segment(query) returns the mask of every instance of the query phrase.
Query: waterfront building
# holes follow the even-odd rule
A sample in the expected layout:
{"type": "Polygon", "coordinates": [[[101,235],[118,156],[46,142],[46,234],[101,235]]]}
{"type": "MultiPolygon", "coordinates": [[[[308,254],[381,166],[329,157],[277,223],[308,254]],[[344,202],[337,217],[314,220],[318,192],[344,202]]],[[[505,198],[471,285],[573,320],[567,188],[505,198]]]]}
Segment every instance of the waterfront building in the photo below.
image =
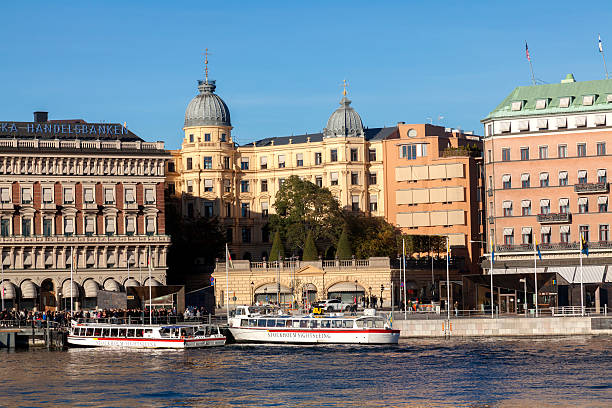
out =
{"type": "Polygon", "coordinates": [[[268,257],[271,241],[271,231],[267,230],[268,216],[274,212],[274,199],[284,180],[291,176],[297,176],[330,190],[344,208],[374,216],[385,216],[385,206],[382,141],[389,135],[396,131],[396,127],[382,128],[368,128],[363,125],[360,115],[353,109],[345,91],[338,108],[331,115],[321,133],[266,138],[240,146],[233,141],[229,109],[223,100],[215,93],[216,85],[214,81],[206,79],[198,82],[199,94],[194,97],[186,109],[184,127],[185,136],[180,150],[172,151],[172,159],[168,164],[167,186],[169,193],[180,198],[181,213],[188,218],[199,216],[219,218],[226,230],[232,256],[236,259],[263,259],[268,257]]]}
{"type": "Polygon", "coordinates": [[[395,131],[384,140],[385,217],[390,223],[399,227],[404,234],[417,235],[436,235],[447,236],[457,269],[464,273],[480,273],[479,259],[482,253],[480,243],[483,239],[482,186],[482,142],[480,136],[467,132],[426,124],[409,124],[399,123],[395,131]]]}
{"type": "MultiPolygon", "coordinates": [[[[612,170],[612,156],[608,148],[612,133],[612,80],[576,81],[570,73],[561,83],[517,87],[482,121],[485,133],[485,159],[487,231],[495,248],[495,260],[493,267],[498,305],[501,311],[517,311],[516,305],[524,303],[523,291],[528,291],[529,308],[533,308],[534,280],[534,260],[537,261],[539,307],[580,305],[580,289],[581,275],[586,289],[584,299],[585,306],[603,306],[610,303],[610,295],[612,248],[610,225],[608,170],[612,170]],[[588,246],[588,255],[583,257],[584,268],[578,267],[581,236],[588,246]],[[537,240],[542,259],[533,252],[537,240]]],[[[489,294],[486,280],[472,295],[481,304],[489,294]]],[[[482,266],[491,273],[491,249],[488,245],[489,252],[482,266]]]]}
{"type": "Polygon", "coordinates": [[[110,123],[88,123],[82,120],[49,120],[47,112],[34,112],[34,122],[0,122],[0,259],[3,270],[3,287],[6,307],[50,309],[69,307],[71,295],[76,307],[94,308],[99,290],[124,291],[127,286],[148,285],[148,253],[152,264],[152,285],[166,284],[166,258],[170,240],[165,234],[164,181],[165,162],[169,157],[162,142],[146,142],[122,125],[110,123]],[[71,289],[70,272],[73,261],[74,279],[71,289]]]}

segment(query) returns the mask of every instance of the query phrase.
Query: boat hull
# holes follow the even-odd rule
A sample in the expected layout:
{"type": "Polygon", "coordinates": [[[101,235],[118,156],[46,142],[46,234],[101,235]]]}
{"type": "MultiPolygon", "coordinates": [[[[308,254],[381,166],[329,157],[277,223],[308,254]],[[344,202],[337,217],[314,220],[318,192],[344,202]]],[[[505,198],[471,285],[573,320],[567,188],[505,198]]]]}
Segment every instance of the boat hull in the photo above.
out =
{"type": "Polygon", "coordinates": [[[201,338],[185,339],[165,339],[143,338],[97,338],[68,335],[67,342],[70,347],[100,347],[128,349],[145,349],[160,348],[175,349],[198,348],[218,346],[223,346],[227,339],[223,336],[217,336],[201,338]]]}
{"type": "Polygon", "coordinates": [[[399,339],[400,330],[384,329],[330,329],[324,330],[294,329],[243,327],[230,327],[230,331],[236,342],[241,343],[281,343],[304,344],[397,344],[399,339]]]}

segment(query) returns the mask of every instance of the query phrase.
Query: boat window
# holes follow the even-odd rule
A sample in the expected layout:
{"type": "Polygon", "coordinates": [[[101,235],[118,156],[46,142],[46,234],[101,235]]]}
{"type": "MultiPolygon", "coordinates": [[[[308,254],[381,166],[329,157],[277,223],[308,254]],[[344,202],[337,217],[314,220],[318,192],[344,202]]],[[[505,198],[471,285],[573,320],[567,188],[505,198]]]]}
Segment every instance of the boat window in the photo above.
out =
{"type": "Polygon", "coordinates": [[[371,319],[369,319],[365,322],[367,323],[367,327],[369,328],[373,328],[374,326],[374,321],[371,319]]]}
{"type": "Polygon", "coordinates": [[[267,327],[275,327],[276,324],[275,319],[268,319],[267,322],[267,327]]]}
{"type": "Polygon", "coordinates": [[[74,329],[73,327],[73,334],[76,336],[82,336],[84,335],[84,331],[85,329],[75,327],[74,329]]]}
{"type": "Polygon", "coordinates": [[[241,326],[243,327],[247,327],[248,325],[248,319],[241,319],[241,326]]]}
{"type": "Polygon", "coordinates": [[[356,324],[357,328],[363,328],[364,326],[364,321],[362,320],[356,320],[356,324]]]}
{"type": "Polygon", "coordinates": [[[93,336],[93,328],[88,328],[86,329],[86,333],[85,335],[89,337],[89,336],[93,336]]]}
{"type": "Polygon", "coordinates": [[[322,320],[321,323],[321,327],[324,328],[330,328],[330,321],[328,320],[322,320]]]}
{"type": "Polygon", "coordinates": [[[127,337],[135,337],[135,329],[128,329],[127,333],[127,337]]]}
{"type": "Polygon", "coordinates": [[[285,326],[288,327],[292,327],[292,320],[287,319],[285,322],[285,326]]]}
{"type": "Polygon", "coordinates": [[[307,328],[308,326],[308,321],[306,320],[300,320],[299,322],[299,326],[302,328],[307,328]]]}
{"type": "Polygon", "coordinates": [[[136,329],[136,337],[143,337],[144,331],[143,329],[136,329]]]}
{"type": "Polygon", "coordinates": [[[300,321],[298,320],[293,320],[292,327],[297,328],[301,327],[300,326],[300,321]]]}
{"type": "Polygon", "coordinates": [[[310,321],[309,327],[312,328],[316,328],[320,325],[317,324],[319,323],[318,321],[313,319],[313,320],[310,321]]]}
{"type": "Polygon", "coordinates": [[[256,327],[257,325],[257,319],[249,319],[249,327],[256,327]]]}
{"type": "Polygon", "coordinates": [[[110,333],[110,329],[108,328],[104,328],[102,332],[102,336],[105,337],[109,337],[110,333]]]}
{"type": "Polygon", "coordinates": [[[143,331],[147,334],[150,334],[154,331],[151,329],[146,329],[143,331]]]}
{"type": "Polygon", "coordinates": [[[110,337],[117,337],[118,329],[116,328],[112,328],[110,332],[110,337]]]}
{"type": "Polygon", "coordinates": [[[126,334],[127,330],[123,328],[120,328],[119,331],[118,337],[126,337],[126,334]]]}
{"type": "Polygon", "coordinates": [[[343,320],[342,323],[344,328],[353,328],[354,326],[354,321],[352,320],[343,320]]]}
{"type": "Polygon", "coordinates": [[[337,328],[341,328],[342,326],[342,321],[340,320],[336,320],[332,321],[332,327],[337,328]]]}
{"type": "Polygon", "coordinates": [[[384,328],[384,321],[382,320],[377,320],[379,319],[375,320],[375,327],[378,328],[384,328]]]}
{"type": "Polygon", "coordinates": [[[285,327],[286,325],[286,320],[282,319],[278,319],[277,321],[276,319],[276,327],[285,327]]]}
{"type": "Polygon", "coordinates": [[[101,336],[101,331],[102,329],[98,327],[99,328],[94,328],[94,336],[101,336]]]}
{"type": "Polygon", "coordinates": [[[258,322],[258,327],[266,327],[266,320],[262,319],[259,319],[258,322]]]}

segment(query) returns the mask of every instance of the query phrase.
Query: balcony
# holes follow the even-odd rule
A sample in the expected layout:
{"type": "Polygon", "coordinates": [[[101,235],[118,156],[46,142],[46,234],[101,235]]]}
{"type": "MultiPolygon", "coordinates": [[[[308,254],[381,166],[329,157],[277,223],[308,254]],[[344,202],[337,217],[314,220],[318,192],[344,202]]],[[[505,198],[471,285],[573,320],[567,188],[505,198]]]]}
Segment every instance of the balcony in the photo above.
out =
{"type": "Polygon", "coordinates": [[[609,193],[609,183],[605,182],[600,183],[594,183],[574,184],[574,191],[579,194],[605,193],[609,193]]]}
{"type": "Polygon", "coordinates": [[[488,190],[487,188],[487,195],[490,197],[494,196],[493,195],[493,191],[490,187],[488,190]]]}
{"type": "Polygon", "coordinates": [[[546,224],[569,223],[571,223],[571,213],[550,213],[546,214],[537,214],[537,220],[539,223],[546,224]]]}
{"type": "MultiPolygon", "coordinates": [[[[580,251],[580,242],[558,242],[556,243],[540,243],[539,246],[541,252],[554,251],[580,251]]],[[[511,245],[496,245],[496,252],[502,253],[503,252],[533,252],[533,244],[513,244],[511,245]]],[[[590,241],[588,245],[589,250],[600,249],[612,249],[612,241],[590,241]]]]}

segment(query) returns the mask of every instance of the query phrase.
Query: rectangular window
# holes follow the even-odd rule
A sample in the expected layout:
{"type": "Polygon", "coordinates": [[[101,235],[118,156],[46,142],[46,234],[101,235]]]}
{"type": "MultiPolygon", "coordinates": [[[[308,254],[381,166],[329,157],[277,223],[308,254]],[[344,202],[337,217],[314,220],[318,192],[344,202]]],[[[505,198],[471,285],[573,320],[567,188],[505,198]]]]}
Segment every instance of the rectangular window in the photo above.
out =
{"type": "MultiPolygon", "coordinates": [[[[126,223],[126,234],[130,236],[134,235],[136,229],[135,224],[135,217],[126,217],[125,221],[126,223]]],[[[93,233],[93,218],[89,219],[89,217],[86,221],[86,233],[87,231],[87,222],[91,220],[91,233],[93,233]]]]}
{"type": "Polygon", "coordinates": [[[561,158],[566,158],[567,156],[567,145],[563,145],[558,145],[558,157],[561,158]]]}
{"type": "Polygon", "coordinates": [[[369,149],[368,152],[368,159],[370,162],[375,161],[377,160],[376,149],[369,149]]]}
{"type": "Polygon", "coordinates": [[[224,157],[223,158],[223,165],[224,169],[229,170],[231,168],[230,163],[230,157],[226,156],[224,157]]]}
{"type": "Polygon", "coordinates": [[[590,241],[589,230],[589,226],[587,225],[583,225],[579,227],[579,229],[580,235],[579,240],[581,236],[586,242],[588,242],[590,241]]]}
{"type": "Polygon", "coordinates": [[[268,181],[266,180],[261,180],[261,192],[267,192],[268,190],[268,181]]]}
{"type": "Polygon", "coordinates": [[[530,201],[528,202],[523,202],[522,209],[522,215],[525,216],[530,216],[531,214],[531,203],[530,201]]]}
{"type": "MultiPolygon", "coordinates": [[[[85,234],[89,236],[93,235],[95,231],[95,218],[93,217],[86,217],[85,220],[85,234]]],[[[134,226],[135,222],[134,218],[129,217],[128,220],[126,228],[127,231],[130,232],[130,228],[129,230],[130,224],[129,219],[134,226]]],[[[132,232],[135,231],[135,226],[132,230],[132,232]]]]}
{"type": "Polygon", "coordinates": [[[505,175],[503,175],[502,180],[503,189],[510,189],[511,187],[511,176],[507,174],[505,175]]]}
{"type": "Polygon", "coordinates": [[[512,206],[512,202],[510,201],[508,201],[503,203],[503,213],[505,217],[509,217],[512,216],[513,209],[512,206]]]}
{"type": "Polygon", "coordinates": [[[588,178],[587,171],[585,170],[580,170],[578,173],[578,184],[587,184],[588,182],[588,178]]]}
{"type": "Polygon", "coordinates": [[[67,204],[74,204],[74,190],[71,188],[64,188],[63,192],[64,194],[64,203],[67,204]]]}
{"type": "Polygon", "coordinates": [[[333,186],[337,186],[338,184],[338,173],[336,172],[331,172],[330,175],[330,184],[333,186]]]}
{"type": "Polygon", "coordinates": [[[606,143],[604,142],[598,142],[597,145],[597,155],[601,156],[606,154],[606,143]]]}
{"type": "Polygon", "coordinates": [[[74,219],[72,218],[64,218],[64,235],[69,236],[70,236],[74,234],[74,219]]]}
{"type": "Polygon", "coordinates": [[[53,188],[49,187],[47,188],[43,188],[43,203],[52,203],[53,201],[53,188]]]}
{"type": "Polygon", "coordinates": [[[224,192],[228,193],[231,192],[231,180],[227,179],[224,179],[224,192]]]}
{"type": "Polygon", "coordinates": [[[569,243],[570,241],[570,227],[568,226],[561,226],[560,231],[560,242],[565,243],[569,243]]]}
{"type": "Polygon", "coordinates": [[[192,180],[188,180],[187,183],[187,192],[189,193],[193,193],[193,182],[192,180]]]}
{"type": "Polygon", "coordinates": [[[358,185],[359,183],[359,173],[357,172],[351,172],[351,184],[354,185],[358,185]]]}
{"type": "MultiPolygon", "coordinates": [[[[94,189],[92,188],[85,188],[84,191],[84,202],[89,204],[94,203],[94,189]]],[[[128,192],[132,192],[132,190],[126,190],[126,202],[131,203],[127,199],[128,192]]]]}
{"type": "Polygon", "coordinates": [[[231,205],[230,203],[226,203],[226,217],[231,217],[231,205]]]}
{"type": "Polygon", "coordinates": [[[559,212],[563,214],[569,213],[570,209],[569,204],[569,199],[567,198],[561,198],[559,201],[559,212]]]}
{"type": "Polygon", "coordinates": [[[147,217],[146,220],[146,235],[151,236],[155,234],[155,227],[156,221],[155,217],[147,217]]]}
{"type": "Polygon", "coordinates": [[[268,226],[267,225],[263,227],[262,228],[262,242],[264,243],[268,243],[270,238],[270,230],[268,226]]]}
{"type": "Polygon", "coordinates": [[[23,219],[22,222],[22,234],[24,237],[28,237],[31,236],[31,224],[32,220],[28,218],[29,219],[23,219]]]}
{"type": "Polygon", "coordinates": [[[521,160],[525,161],[528,160],[529,160],[529,148],[521,148],[520,151],[521,156],[521,160]]]}
{"type": "Polygon", "coordinates": [[[241,159],[241,170],[249,170],[249,159],[246,157],[242,158],[241,159]]]}
{"type": "Polygon", "coordinates": [[[32,189],[30,188],[22,188],[21,191],[22,201],[21,199],[22,204],[32,204],[32,189]]]}
{"type": "Polygon", "coordinates": [[[194,142],[194,134],[190,134],[189,137],[189,142],[192,143],[194,142]]]}
{"type": "Polygon", "coordinates": [[[607,173],[606,169],[599,169],[598,172],[598,183],[607,183],[607,173]]]}
{"type": "Polygon", "coordinates": [[[211,140],[211,134],[209,133],[205,133],[204,136],[204,141],[206,142],[210,142],[211,140]]]}
{"type": "Polygon", "coordinates": [[[351,198],[351,204],[352,211],[359,211],[360,207],[359,206],[359,196],[357,195],[352,195],[351,198]]]}
{"type": "Polygon", "coordinates": [[[330,152],[330,161],[333,162],[339,161],[338,160],[338,156],[337,149],[332,149],[330,152]]]}
{"type": "Polygon", "coordinates": [[[242,242],[245,243],[250,243],[251,241],[251,231],[250,227],[242,227],[242,231],[241,229],[242,235],[242,242]]]}
{"type": "Polygon", "coordinates": [[[205,179],[204,182],[204,192],[213,192],[213,180],[211,179],[205,179]]]}
{"type": "Polygon", "coordinates": [[[547,232],[544,232],[544,230],[541,234],[541,243],[546,244],[552,243],[551,242],[551,236],[550,229],[548,229],[547,232]]]}
{"type": "Polygon", "coordinates": [[[227,135],[224,133],[222,133],[220,139],[221,142],[226,142],[227,140],[227,135]]]}
{"type": "Polygon", "coordinates": [[[568,184],[568,172],[566,171],[560,171],[559,174],[559,186],[567,186],[568,184]]]}
{"type": "Polygon", "coordinates": [[[358,149],[354,148],[351,148],[350,151],[350,161],[358,161],[358,149]]]}
{"type": "Polygon", "coordinates": [[[245,193],[249,192],[249,190],[250,184],[248,180],[241,180],[240,184],[241,186],[241,193],[245,193]]]}
{"type": "Polygon", "coordinates": [[[3,203],[10,203],[11,201],[10,196],[10,192],[9,188],[5,187],[4,187],[0,189],[0,201],[3,203]]]}
{"type": "Polygon", "coordinates": [[[296,166],[298,167],[302,167],[304,165],[303,162],[303,153],[300,153],[296,154],[296,166]]]}
{"type": "Polygon", "coordinates": [[[509,148],[506,148],[502,149],[502,161],[510,161],[510,150],[509,148]]]}
{"type": "Polygon", "coordinates": [[[598,197],[598,210],[600,213],[604,213],[608,211],[608,197],[606,196],[600,196],[602,197],[598,197]]]}
{"type": "Polygon", "coordinates": [[[208,156],[204,157],[204,169],[212,169],[212,157],[208,156]]]}
{"type": "Polygon", "coordinates": [[[530,228],[529,230],[524,229],[522,235],[522,243],[525,244],[531,244],[532,242],[532,236],[530,228]],[[528,231],[530,232],[527,232],[528,231]]]}
{"type": "Polygon", "coordinates": [[[264,218],[268,217],[269,213],[269,206],[268,202],[262,202],[261,204],[262,218],[264,218]]]}
{"type": "Polygon", "coordinates": [[[370,195],[369,208],[370,212],[376,212],[377,210],[377,196],[376,194],[372,194],[370,195]]]}
{"type": "Polygon", "coordinates": [[[539,158],[542,159],[547,159],[548,157],[548,146],[540,146],[539,149],[539,158]]]}
{"type": "Polygon", "coordinates": [[[187,158],[186,167],[187,170],[192,170],[192,158],[187,158]]]}
{"type": "Polygon", "coordinates": [[[114,189],[112,188],[105,188],[104,190],[105,204],[113,204],[114,202],[114,189]]]}
{"type": "Polygon", "coordinates": [[[47,237],[51,236],[53,231],[52,232],[53,223],[51,218],[44,218],[43,221],[43,235],[47,237]]]}
{"type": "Polygon", "coordinates": [[[578,212],[582,214],[588,213],[588,198],[586,197],[580,197],[578,201],[578,212]]]}
{"type": "Polygon", "coordinates": [[[278,167],[281,168],[285,168],[285,155],[278,155],[278,167]]]}
{"type": "Polygon", "coordinates": [[[168,172],[175,172],[175,163],[173,161],[169,161],[168,164],[168,172]]]}
{"type": "Polygon", "coordinates": [[[609,225],[600,225],[599,228],[599,241],[608,241],[609,239],[609,225]]]}
{"type": "Polygon", "coordinates": [[[581,144],[577,144],[577,156],[580,157],[585,157],[586,155],[586,144],[584,143],[579,143],[581,144]]]}
{"type": "Polygon", "coordinates": [[[487,162],[490,163],[492,162],[492,151],[490,148],[487,152],[487,162]]]}
{"type": "Polygon", "coordinates": [[[525,173],[521,175],[521,184],[522,188],[529,188],[530,186],[530,175],[527,173],[525,173]]]}
{"type": "Polygon", "coordinates": [[[250,215],[250,204],[248,203],[241,203],[241,217],[246,218],[248,218],[250,215]]]}
{"type": "Polygon", "coordinates": [[[115,228],[114,219],[111,217],[106,217],[105,220],[105,231],[106,235],[113,235],[115,232],[115,228]]]}
{"type": "Polygon", "coordinates": [[[376,185],[377,183],[377,173],[369,173],[369,185],[376,185]]]}
{"type": "Polygon", "coordinates": [[[10,234],[10,220],[8,219],[2,219],[0,222],[0,235],[4,237],[8,237],[10,234]]]}
{"type": "Polygon", "coordinates": [[[540,199],[540,213],[543,214],[550,214],[550,200],[546,199],[542,199],[541,201],[540,199]]]}
{"type": "Polygon", "coordinates": [[[549,185],[549,177],[548,173],[540,173],[540,187],[548,187],[549,185]]]}
{"type": "Polygon", "coordinates": [[[315,155],[315,165],[319,165],[322,164],[322,153],[320,152],[316,152],[315,155]]]}
{"type": "Polygon", "coordinates": [[[155,190],[152,188],[148,188],[146,189],[145,190],[145,195],[144,200],[145,198],[145,204],[149,205],[154,204],[155,204],[155,190]]]}
{"type": "Polygon", "coordinates": [[[212,218],[213,216],[213,211],[214,207],[212,202],[205,202],[204,205],[204,217],[208,218],[212,218]]]}
{"type": "Polygon", "coordinates": [[[315,183],[318,187],[322,187],[323,185],[323,177],[321,176],[315,176],[315,183]]]}
{"type": "Polygon", "coordinates": [[[507,245],[513,245],[514,243],[514,235],[512,234],[505,234],[504,237],[504,244],[507,245]]]}

